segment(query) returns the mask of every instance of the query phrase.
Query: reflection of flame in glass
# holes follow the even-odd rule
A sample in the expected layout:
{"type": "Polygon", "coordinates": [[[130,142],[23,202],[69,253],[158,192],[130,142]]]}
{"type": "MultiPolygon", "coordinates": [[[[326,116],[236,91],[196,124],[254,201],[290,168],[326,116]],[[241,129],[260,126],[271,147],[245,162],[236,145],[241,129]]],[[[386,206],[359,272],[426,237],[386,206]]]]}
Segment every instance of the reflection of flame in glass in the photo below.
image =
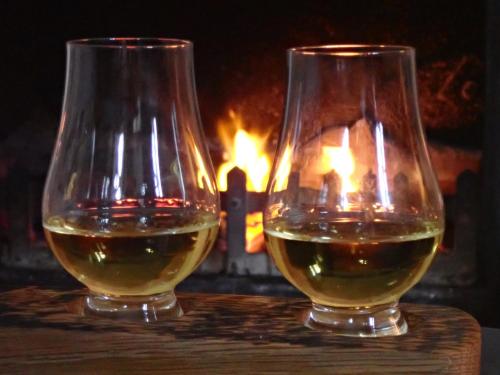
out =
{"type": "Polygon", "coordinates": [[[340,205],[346,210],[349,204],[348,193],[356,192],[357,188],[351,178],[351,176],[354,172],[355,168],[355,163],[353,155],[349,146],[349,130],[345,127],[342,137],[342,143],[340,147],[330,146],[322,146],[322,157],[323,159],[322,164],[328,166],[330,169],[335,171],[339,176],[341,181],[340,198],[340,205]]]}
{"type": "Polygon", "coordinates": [[[273,188],[273,192],[277,192],[282,191],[286,189],[288,185],[288,179],[291,169],[291,155],[292,157],[291,146],[287,145],[283,153],[283,155],[277,167],[275,181],[273,188]]]}
{"type": "Polygon", "coordinates": [[[196,164],[198,169],[197,178],[198,186],[202,189],[205,185],[211,194],[215,194],[215,189],[213,185],[212,186],[212,181],[206,167],[202,156],[196,145],[193,143],[194,152],[196,164]]]}
{"type": "Polygon", "coordinates": [[[323,154],[323,163],[338,174],[341,180],[341,188],[342,192],[352,192],[356,191],[355,185],[351,178],[355,168],[354,158],[350,149],[344,149],[343,147],[323,146],[322,150],[323,154]]]}
{"type": "Polygon", "coordinates": [[[218,124],[218,132],[225,149],[225,157],[226,161],[220,165],[217,175],[217,183],[220,191],[227,191],[227,175],[234,167],[238,167],[245,172],[247,179],[247,191],[261,192],[265,191],[270,171],[270,160],[264,149],[268,135],[262,136],[251,134],[243,129],[244,125],[241,116],[230,110],[229,113],[229,121],[225,120],[221,120],[218,124]]]}

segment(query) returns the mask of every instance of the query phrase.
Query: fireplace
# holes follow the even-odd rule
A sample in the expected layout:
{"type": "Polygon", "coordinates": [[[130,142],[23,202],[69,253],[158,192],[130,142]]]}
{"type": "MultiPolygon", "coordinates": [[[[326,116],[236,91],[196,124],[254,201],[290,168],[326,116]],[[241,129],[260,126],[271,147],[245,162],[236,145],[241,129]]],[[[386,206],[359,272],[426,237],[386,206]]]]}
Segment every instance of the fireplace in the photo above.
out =
{"type": "MultiPolygon", "coordinates": [[[[11,21],[14,44],[6,68],[21,72],[5,79],[10,91],[1,98],[9,106],[0,133],[0,221],[1,278],[5,283],[35,280],[54,283],[71,282],[53,258],[45,243],[41,229],[40,198],[57,126],[64,71],[64,40],[78,37],[115,34],[130,35],[162,35],[192,39],[195,44],[195,63],[199,100],[210,151],[217,171],[223,210],[223,225],[216,247],[194,275],[180,286],[186,290],[293,295],[298,293],[280,275],[267,255],[262,236],[261,211],[265,201],[264,189],[278,137],[285,92],[285,49],[290,46],[324,43],[380,43],[413,45],[417,48],[419,89],[422,118],[429,141],[431,157],[445,198],[447,221],[445,240],[432,267],[423,281],[406,296],[413,301],[452,304],[470,311],[484,323],[500,325],[498,318],[487,314],[488,302],[500,284],[494,270],[499,258],[494,245],[500,241],[495,233],[497,201],[487,202],[486,197],[499,195],[493,189],[496,176],[495,157],[498,152],[492,142],[496,137],[494,103],[485,100],[485,77],[498,77],[494,63],[499,59],[496,51],[494,25],[500,14],[500,8],[493,1],[476,3],[473,7],[450,1],[430,5],[417,1],[398,2],[390,0],[333,4],[329,1],[315,0],[284,6],[277,3],[231,2],[174,4],[154,12],[147,5],[127,4],[116,8],[109,3],[99,5],[100,12],[96,15],[91,4],[61,5],[57,19],[38,11],[26,3],[11,21]],[[13,25],[29,22],[37,27],[20,30],[13,25]],[[492,29],[485,34],[484,25],[487,21],[492,29]]],[[[488,83],[489,101],[496,83],[488,83]]]]}

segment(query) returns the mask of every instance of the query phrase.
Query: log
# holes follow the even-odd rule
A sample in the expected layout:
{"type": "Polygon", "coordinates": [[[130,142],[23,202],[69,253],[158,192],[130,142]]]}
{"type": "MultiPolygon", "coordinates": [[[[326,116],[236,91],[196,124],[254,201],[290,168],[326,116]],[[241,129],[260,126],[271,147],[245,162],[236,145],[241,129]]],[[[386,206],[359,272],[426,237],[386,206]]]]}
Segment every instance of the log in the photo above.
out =
{"type": "Polygon", "coordinates": [[[150,324],[129,322],[85,316],[78,313],[83,291],[58,291],[33,287],[8,290],[0,293],[0,372],[30,374],[88,374],[155,373],[184,374],[285,374],[289,373],[300,374],[479,374],[480,344],[480,329],[474,318],[459,310],[447,307],[403,304],[409,325],[409,333],[403,336],[370,339],[342,337],[306,328],[296,318],[310,303],[304,299],[292,299],[252,296],[180,294],[179,299],[187,315],[178,319],[150,324]]]}

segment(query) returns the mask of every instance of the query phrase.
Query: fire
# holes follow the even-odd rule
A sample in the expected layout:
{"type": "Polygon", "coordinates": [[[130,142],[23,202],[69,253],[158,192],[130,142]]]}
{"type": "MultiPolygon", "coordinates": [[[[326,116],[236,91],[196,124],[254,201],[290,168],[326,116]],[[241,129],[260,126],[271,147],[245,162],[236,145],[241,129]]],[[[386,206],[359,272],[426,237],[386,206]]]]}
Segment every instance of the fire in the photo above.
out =
{"type": "Polygon", "coordinates": [[[244,171],[247,177],[247,191],[261,192],[265,191],[271,167],[271,162],[269,157],[264,150],[268,135],[260,136],[262,135],[252,134],[243,129],[244,124],[241,116],[230,110],[229,113],[229,121],[225,120],[220,121],[218,125],[218,131],[225,150],[225,162],[219,167],[217,175],[217,184],[220,191],[227,191],[227,175],[235,166],[244,171]]]}
{"type": "MultiPolygon", "coordinates": [[[[217,173],[217,184],[220,191],[227,191],[227,175],[235,166],[244,171],[247,179],[246,186],[247,191],[256,192],[264,192],[268,181],[271,167],[271,160],[265,151],[265,147],[267,140],[269,134],[265,135],[254,134],[244,129],[245,125],[241,116],[230,109],[227,119],[220,120],[218,124],[218,133],[225,149],[224,161],[220,166],[217,173]]],[[[263,247],[264,241],[263,235],[262,212],[253,212],[246,215],[246,250],[251,253],[260,251],[263,247]]]]}
{"type": "MultiPolygon", "coordinates": [[[[218,133],[225,150],[224,161],[219,167],[217,173],[217,184],[220,191],[227,191],[227,175],[236,166],[245,172],[247,179],[246,191],[255,192],[264,192],[268,181],[271,167],[271,160],[265,151],[265,147],[268,135],[260,135],[246,131],[242,116],[230,110],[227,118],[219,121],[218,126],[218,133]]],[[[320,175],[325,175],[333,171],[337,174],[340,180],[340,189],[341,205],[344,209],[349,210],[349,194],[356,192],[358,187],[354,180],[354,174],[356,166],[353,154],[349,145],[349,129],[343,129],[340,146],[322,146],[318,167],[315,171],[320,175]]],[[[257,252],[262,249],[264,240],[263,235],[262,212],[247,213],[246,222],[246,246],[247,252],[257,252]]],[[[292,165],[292,157],[293,151],[291,145],[286,145],[277,165],[273,192],[286,190],[292,165]]]]}

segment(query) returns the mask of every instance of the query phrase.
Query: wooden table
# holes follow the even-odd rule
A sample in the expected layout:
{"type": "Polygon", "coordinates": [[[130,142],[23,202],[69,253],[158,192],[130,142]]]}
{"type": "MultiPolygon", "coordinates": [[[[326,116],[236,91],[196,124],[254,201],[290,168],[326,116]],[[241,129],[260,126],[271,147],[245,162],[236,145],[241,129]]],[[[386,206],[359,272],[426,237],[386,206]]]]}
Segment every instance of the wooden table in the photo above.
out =
{"type": "Polygon", "coordinates": [[[188,294],[180,294],[179,298],[187,313],[179,319],[153,324],[134,323],[82,316],[74,312],[74,306],[81,298],[83,291],[59,291],[34,287],[6,290],[0,294],[0,373],[41,374],[69,373],[74,374],[135,374],[249,374],[261,373],[286,374],[290,373],[323,374],[479,374],[480,346],[480,328],[475,320],[463,312],[454,308],[403,304],[409,324],[409,332],[406,336],[370,339],[338,337],[331,334],[307,329],[298,322],[297,315],[310,305],[306,300],[248,296],[188,294]]]}

